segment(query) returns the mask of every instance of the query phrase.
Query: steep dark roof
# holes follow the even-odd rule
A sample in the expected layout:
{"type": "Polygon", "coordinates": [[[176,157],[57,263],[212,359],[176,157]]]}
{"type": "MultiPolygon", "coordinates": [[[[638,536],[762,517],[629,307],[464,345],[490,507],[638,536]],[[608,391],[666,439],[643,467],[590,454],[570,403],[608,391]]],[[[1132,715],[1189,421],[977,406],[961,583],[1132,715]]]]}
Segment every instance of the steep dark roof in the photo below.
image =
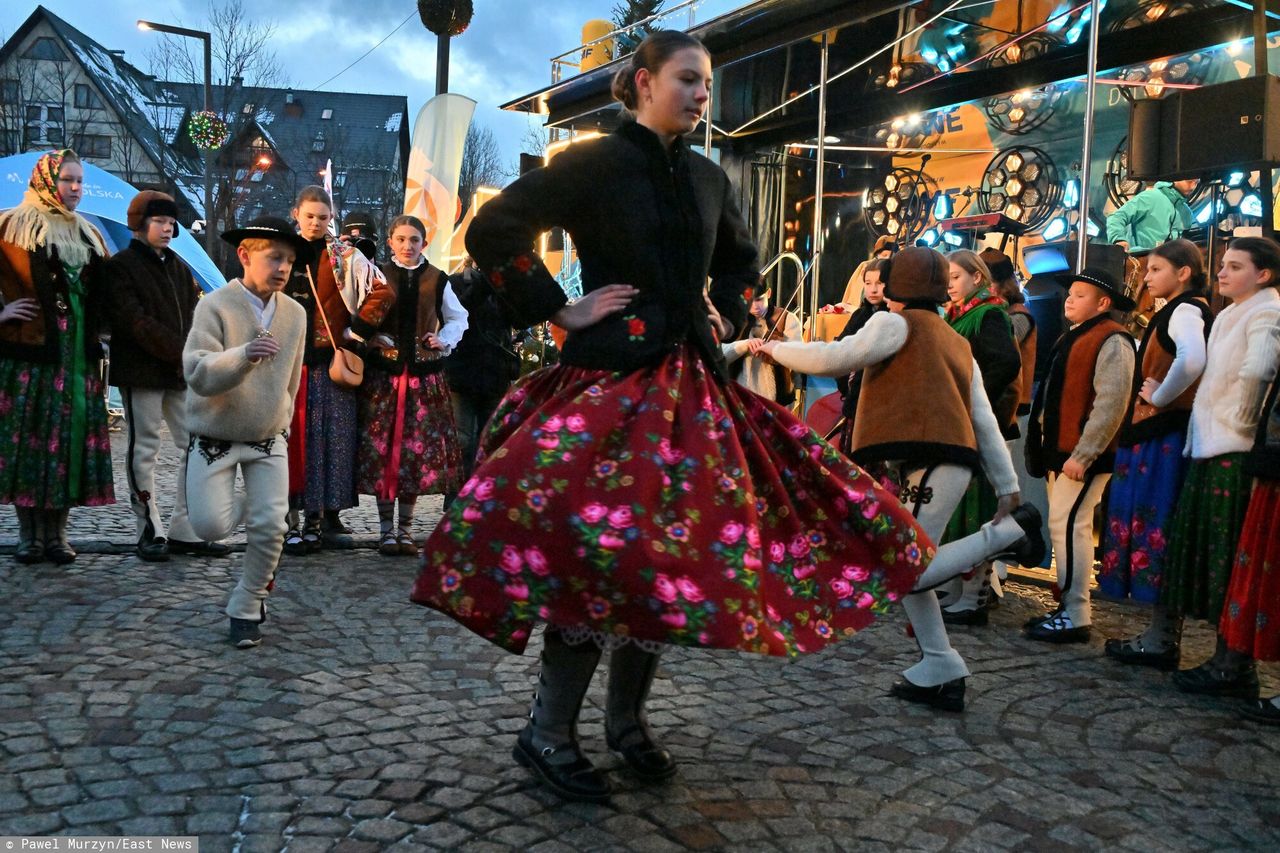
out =
{"type": "MultiPolygon", "coordinates": [[[[173,177],[191,205],[199,212],[203,207],[203,198],[198,179],[193,183],[183,179],[201,175],[202,166],[199,159],[170,146],[179,117],[175,112],[184,110],[183,106],[163,85],[128,62],[118,53],[113,53],[44,7],[40,5],[6,44],[15,48],[29,30],[43,17],[94,81],[106,101],[147,156],[173,177]]],[[[0,62],[4,59],[4,52],[0,50],[0,62]]]]}
{"type": "MultiPolygon", "coordinates": [[[[238,137],[247,125],[254,121],[268,144],[296,170],[332,157],[335,170],[364,169],[374,170],[389,168],[399,155],[398,171],[403,179],[407,165],[409,137],[407,96],[401,95],[382,95],[239,86],[213,86],[212,103],[215,110],[223,113],[238,137]],[[314,142],[323,137],[324,150],[314,151],[314,142]]],[[[203,86],[183,83],[163,83],[167,90],[192,110],[203,106],[203,86]]]]}

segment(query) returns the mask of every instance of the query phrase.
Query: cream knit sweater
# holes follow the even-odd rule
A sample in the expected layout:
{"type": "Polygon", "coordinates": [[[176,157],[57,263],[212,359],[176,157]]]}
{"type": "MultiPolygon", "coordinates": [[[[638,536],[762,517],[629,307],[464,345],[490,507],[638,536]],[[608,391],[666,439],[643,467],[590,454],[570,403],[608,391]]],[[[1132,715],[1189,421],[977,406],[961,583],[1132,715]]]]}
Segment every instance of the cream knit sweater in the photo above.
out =
{"type": "Polygon", "coordinates": [[[229,441],[261,441],[286,431],[292,419],[295,395],[300,382],[306,327],[306,313],[302,306],[281,292],[273,295],[277,307],[270,326],[271,335],[282,345],[278,356],[253,364],[244,353],[247,345],[258,337],[259,323],[246,291],[238,279],[199,300],[183,353],[184,375],[187,383],[186,408],[187,427],[192,434],[229,441]]]}

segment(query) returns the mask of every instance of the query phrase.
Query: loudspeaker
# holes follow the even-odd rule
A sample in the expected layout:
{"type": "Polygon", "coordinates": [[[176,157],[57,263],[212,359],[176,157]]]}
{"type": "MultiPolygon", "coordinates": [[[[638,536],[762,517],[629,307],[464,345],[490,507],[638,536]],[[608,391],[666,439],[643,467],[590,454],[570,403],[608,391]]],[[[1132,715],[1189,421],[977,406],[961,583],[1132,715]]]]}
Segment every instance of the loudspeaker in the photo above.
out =
{"type": "Polygon", "coordinates": [[[1210,176],[1231,170],[1245,171],[1280,164],[1280,78],[1268,74],[1190,90],[1180,90],[1160,99],[1135,100],[1131,108],[1129,129],[1128,168],[1130,177],[1143,180],[1172,180],[1210,176]]]}
{"type": "Polygon", "coordinates": [[[1170,168],[1177,162],[1178,136],[1177,98],[1169,98],[1137,100],[1132,103],[1129,124],[1127,160],[1128,177],[1140,180],[1153,180],[1162,178],[1165,164],[1170,168]]]}
{"type": "Polygon", "coordinates": [[[1248,171],[1280,162],[1280,78],[1273,75],[1257,76],[1181,92],[1180,98],[1177,163],[1172,178],[1197,177],[1206,173],[1234,170],[1248,171]]]}

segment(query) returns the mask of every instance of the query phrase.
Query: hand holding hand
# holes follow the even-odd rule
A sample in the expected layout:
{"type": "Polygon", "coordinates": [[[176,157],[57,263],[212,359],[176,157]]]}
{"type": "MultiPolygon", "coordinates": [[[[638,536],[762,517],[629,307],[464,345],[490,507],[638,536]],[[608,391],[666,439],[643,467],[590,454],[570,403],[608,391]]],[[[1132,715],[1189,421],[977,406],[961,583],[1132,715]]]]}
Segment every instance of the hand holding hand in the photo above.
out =
{"type": "Polygon", "coordinates": [[[12,321],[19,321],[26,322],[34,319],[39,314],[39,303],[34,298],[22,298],[6,304],[0,312],[0,323],[12,321]]]}
{"type": "Polygon", "coordinates": [[[1020,505],[1021,501],[1019,491],[1011,494],[998,497],[997,510],[991,521],[998,522],[1008,516],[1012,511],[1020,505]]]}
{"type": "Polygon", "coordinates": [[[577,331],[588,327],[626,308],[634,296],[639,293],[638,289],[630,285],[622,284],[612,284],[594,290],[580,299],[561,308],[551,319],[554,324],[569,331],[577,331]]]}

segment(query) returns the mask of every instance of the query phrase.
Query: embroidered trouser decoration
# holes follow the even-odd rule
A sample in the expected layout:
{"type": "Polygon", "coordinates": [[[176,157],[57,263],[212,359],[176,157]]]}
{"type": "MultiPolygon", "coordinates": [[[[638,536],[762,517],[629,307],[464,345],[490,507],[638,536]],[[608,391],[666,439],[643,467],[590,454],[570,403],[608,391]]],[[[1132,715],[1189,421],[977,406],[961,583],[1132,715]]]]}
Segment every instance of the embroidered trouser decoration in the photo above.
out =
{"type": "Polygon", "coordinates": [[[242,521],[246,527],[246,546],[240,579],[226,606],[226,614],[235,618],[261,620],[265,614],[265,601],[271,590],[282,548],[288,508],[288,475],[287,442],[282,436],[259,442],[224,442],[193,435],[192,444],[200,452],[188,454],[186,474],[190,521],[199,539],[212,542],[228,537],[242,521]],[[243,498],[236,496],[235,483],[237,467],[244,481],[245,494],[243,498]]]}

